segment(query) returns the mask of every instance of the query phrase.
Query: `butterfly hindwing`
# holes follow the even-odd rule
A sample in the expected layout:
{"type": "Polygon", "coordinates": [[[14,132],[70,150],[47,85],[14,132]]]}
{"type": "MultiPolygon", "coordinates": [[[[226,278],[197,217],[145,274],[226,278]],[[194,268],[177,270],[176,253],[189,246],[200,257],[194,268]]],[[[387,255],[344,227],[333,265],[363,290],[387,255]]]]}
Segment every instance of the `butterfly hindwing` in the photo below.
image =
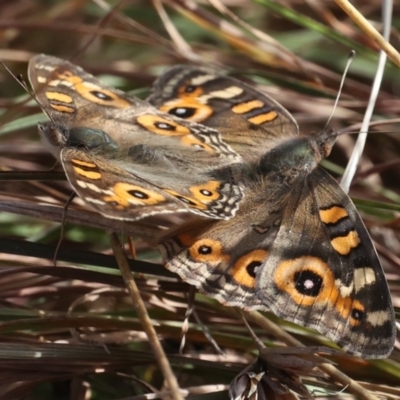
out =
{"type": "Polygon", "coordinates": [[[78,194],[86,203],[106,217],[124,220],[137,220],[151,215],[187,211],[186,207],[177,202],[174,198],[144,181],[137,178],[133,180],[131,174],[113,164],[106,163],[101,159],[91,156],[88,152],[77,149],[65,148],[61,150],[61,160],[70,184],[78,194]]]}

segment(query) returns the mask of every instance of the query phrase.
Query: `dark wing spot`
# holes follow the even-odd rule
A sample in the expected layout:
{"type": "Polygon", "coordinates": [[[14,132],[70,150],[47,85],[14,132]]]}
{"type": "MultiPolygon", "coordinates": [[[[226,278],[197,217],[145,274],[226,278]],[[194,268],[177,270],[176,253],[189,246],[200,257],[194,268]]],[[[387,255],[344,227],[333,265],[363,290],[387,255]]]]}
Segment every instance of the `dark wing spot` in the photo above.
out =
{"type": "Polygon", "coordinates": [[[363,320],[365,315],[363,311],[360,310],[355,308],[355,309],[352,310],[351,315],[354,320],[359,321],[363,320]]]}
{"type": "Polygon", "coordinates": [[[113,98],[111,96],[107,95],[102,92],[93,90],[93,91],[90,92],[92,95],[102,100],[109,101],[113,100],[113,98]]]}
{"type": "Polygon", "coordinates": [[[149,195],[145,193],[138,190],[131,190],[127,192],[130,194],[130,195],[139,199],[148,199],[149,197],[149,195]]]}
{"type": "Polygon", "coordinates": [[[176,127],[170,124],[163,122],[155,122],[154,125],[156,128],[166,130],[176,130],[176,127]]]}
{"type": "Polygon", "coordinates": [[[312,271],[304,270],[305,271],[298,272],[294,275],[295,283],[295,287],[298,292],[304,295],[315,297],[319,294],[322,288],[323,280],[324,278],[312,271]]]}
{"type": "Polygon", "coordinates": [[[181,118],[189,118],[196,114],[196,108],[188,107],[176,107],[169,110],[169,113],[181,118]]]}
{"type": "Polygon", "coordinates": [[[251,261],[246,267],[247,272],[252,278],[256,278],[257,269],[261,266],[262,262],[258,261],[251,261]]]}
{"type": "Polygon", "coordinates": [[[190,93],[194,92],[196,90],[197,86],[193,85],[188,85],[187,87],[186,85],[185,92],[190,93]]]}
{"type": "Polygon", "coordinates": [[[198,253],[201,254],[205,255],[213,253],[212,252],[212,247],[210,246],[205,245],[201,245],[198,249],[198,253]]]}

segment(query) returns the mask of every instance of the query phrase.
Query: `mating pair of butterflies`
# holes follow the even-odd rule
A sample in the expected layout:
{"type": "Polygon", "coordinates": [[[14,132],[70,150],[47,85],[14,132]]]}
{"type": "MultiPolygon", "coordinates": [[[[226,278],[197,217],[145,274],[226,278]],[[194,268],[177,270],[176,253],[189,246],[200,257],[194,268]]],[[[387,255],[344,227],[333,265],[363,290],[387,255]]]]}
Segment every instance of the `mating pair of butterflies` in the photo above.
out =
{"type": "Polygon", "coordinates": [[[84,201],[105,216],[123,220],[134,220],[161,213],[189,211],[204,216],[197,221],[178,227],[162,239],[160,246],[168,268],[205,293],[225,304],[246,309],[270,310],[282,318],[319,331],[353,354],[367,358],[385,358],[393,349],[395,337],[395,318],[387,283],[373,244],[354,205],[335,180],[317,165],[329,154],[336,136],[332,131],[310,136],[301,136],[296,121],[280,104],[245,83],[210,70],[187,66],[172,67],[155,82],[151,96],[143,101],[106,86],[78,66],[54,57],[39,54],[29,62],[29,78],[41,107],[52,122],[39,125],[39,130],[61,161],[70,183],[84,201]]]}

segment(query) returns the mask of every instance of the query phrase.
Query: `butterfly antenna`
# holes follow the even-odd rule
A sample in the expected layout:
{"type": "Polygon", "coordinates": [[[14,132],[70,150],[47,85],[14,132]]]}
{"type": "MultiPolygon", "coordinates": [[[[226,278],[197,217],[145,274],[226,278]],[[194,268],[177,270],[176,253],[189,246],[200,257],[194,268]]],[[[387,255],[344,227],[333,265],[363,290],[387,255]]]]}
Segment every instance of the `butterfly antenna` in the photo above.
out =
{"type": "MultiPolygon", "coordinates": [[[[30,89],[21,73],[17,76],[8,68],[4,62],[0,59],[0,63],[6,70],[20,85],[40,107],[45,115],[51,120],[53,120],[52,119],[48,113],[44,110],[37,99],[37,98],[34,92],[30,89]]],[[[31,99],[28,99],[24,101],[21,103],[24,104],[30,100],[31,99]]]]}
{"type": "Polygon", "coordinates": [[[338,104],[339,100],[341,96],[344,84],[345,79],[346,79],[349,68],[354,58],[356,53],[355,50],[351,50],[351,51],[348,57],[347,61],[341,80],[339,88],[332,111],[325,126],[323,131],[327,130],[338,104]]]}
{"type": "Polygon", "coordinates": [[[10,75],[17,81],[28,94],[32,95],[32,94],[22,76],[23,75],[20,75],[16,76],[7,66],[0,58],[0,62],[1,64],[10,75]]]}
{"type": "MultiPolygon", "coordinates": [[[[34,99],[36,103],[40,106],[40,104],[37,99],[36,96],[26,83],[21,73],[17,76],[10,70],[4,62],[0,59],[0,63],[5,69],[24,90],[30,97],[22,102],[18,105],[23,105],[27,103],[32,98],[34,99]]],[[[13,114],[11,112],[11,114],[7,112],[2,115],[1,119],[2,123],[6,123],[9,120],[13,118],[13,114]]],[[[51,120],[50,116],[43,110],[47,117],[51,120]]]]}

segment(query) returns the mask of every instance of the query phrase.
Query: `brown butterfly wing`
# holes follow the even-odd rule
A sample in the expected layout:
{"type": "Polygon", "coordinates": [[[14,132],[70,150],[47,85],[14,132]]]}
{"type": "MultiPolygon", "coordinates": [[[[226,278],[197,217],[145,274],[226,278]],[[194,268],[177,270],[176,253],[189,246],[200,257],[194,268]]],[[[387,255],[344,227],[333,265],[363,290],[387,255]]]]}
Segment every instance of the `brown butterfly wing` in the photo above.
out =
{"type": "Polygon", "coordinates": [[[61,160],[70,184],[78,194],[89,205],[104,216],[115,219],[135,221],[152,215],[179,212],[186,212],[187,208],[173,197],[136,176],[131,174],[114,164],[105,163],[103,158],[99,158],[83,150],[71,148],[64,148],[61,152],[61,160]]]}
{"type": "Polygon", "coordinates": [[[202,169],[219,165],[225,165],[235,162],[240,162],[241,158],[221,140],[220,135],[216,130],[199,124],[189,122],[159,111],[147,102],[129,95],[117,89],[106,86],[96,78],[79,67],[67,61],[54,57],[43,55],[37,55],[30,60],[28,68],[29,79],[39,102],[43,110],[56,125],[65,126],[69,128],[82,127],[103,130],[122,148],[140,144],[157,146],[159,144],[172,147],[193,147],[203,155],[202,169]]]}
{"type": "Polygon", "coordinates": [[[247,161],[254,161],[268,150],[274,147],[284,139],[298,135],[298,125],[289,112],[273,99],[245,83],[211,70],[188,66],[175,66],[166,71],[153,85],[152,94],[147,100],[163,111],[191,121],[199,122],[208,126],[216,128],[222,134],[222,138],[247,161]]]}
{"type": "Polygon", "coordinates": [[[382,268],[370,238],[353,204],[334,179],[321,169],[308,170],[308,163],[299,164],[295,156],[301,153],[299,140],[293,143],[289,141],[284,148],[276,149],[265,157],[265,169],[262,175],[249,175],[245,180],[245,198],[234,219],[219,222],[207,221],[181,228],[164,239],[160,244],[168,268],[205,293],[228,305],[249,309],[270,310],[284,319],[315,329],[329,337],[348,351],[366,358],[384,358],[392,351],[395,337],[395,319],[389,291],[382,268]]]}
{"type": "MultiPolygon", "coordinates": [[[[52,121],[52,128],[43,127],[42,131],[54,153],[58,154],[63,147],[72,150],[64,152],[62,161],[67,174],[75,170],[73,165],[68,168],[68,156],[84,148],[87,154],[96,160],[93,164],[102,169],[101,178],[91,181],[92,186],[114,187],[119,183],[117,171],[123,170],[129,174],[131,184],[141,185],[147,190],[153,188],[155,193],[161,191],[165,197],[178,203],[176,209],[181,209],[183,205],[187,210],[212,218],[231,218],[235,213],[242,196],[229,165],[240,162],[241,158],[227,145],[221,139],[219,133],[212,128],[179,119],[171,115],[162,113],[146,102],[127,95],[121,91],[108,87],[76,65],[54,57],[38,55],[29,62],[29,78],[42,108],[52,121]]],[[[110,202],[105,205],[108,215],[118,216],[120,208],[116,203],[110,202]],[[110,214],[113,203],[117,208],[110,214]]],[[[91,198],[85,199],[94,207],[94,191],[91,198]]],[[[160,208],[154,196],[154,211],[160,208]]],[[[99,198],[96,209],[101,209],[101,202],[99,198]]],[[[76,181],[74,186],[83,197],[83,191],[77,189],[76,181]]],[[[70,182],[75,181],[75,176],[70,176],[70,182]]],[[[119,217],[126,216],[125,210],[119,217]]],[[[133,200],[129,208],[133,208],[133,200]]]]}

